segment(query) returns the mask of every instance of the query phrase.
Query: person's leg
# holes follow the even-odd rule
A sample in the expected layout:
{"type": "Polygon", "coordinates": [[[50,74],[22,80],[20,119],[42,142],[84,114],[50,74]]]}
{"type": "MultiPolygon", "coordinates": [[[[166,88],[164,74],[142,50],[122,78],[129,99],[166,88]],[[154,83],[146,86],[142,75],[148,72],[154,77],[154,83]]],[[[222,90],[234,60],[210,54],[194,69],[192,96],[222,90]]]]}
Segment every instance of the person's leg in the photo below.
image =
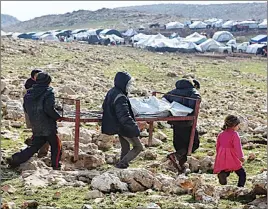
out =
{"type": "Polygon", "coordinates": [[[246,173],[243,167],[242,168],[234,172],[238,175],[239,178],[238,183],[238,185],[236,186],[240,187],[244,187],[246,180],[246,173]]]}
{"type": "Polygon", "coordinates": [[[25,116],[26,128],[31,129],[32,127],[30,123],[29,117],[27,113],[24,111],[25,116]]]}
{"type": "Polygon", "coordinates": [[[10,165],[15,167],[18,166],[23,163],[27,161],[44,145],[46,141],[45,137],[39,136],[35,136],[32,141],[32,145],[23,150],[12,155],[12,156],[9,163],[10,165]]]}
{"type": "Polygon", "coordinates": [[[132,144],[133,147],[132,150],[129,151],[118,164],[119,168],[122,164],[123,167],[129,164],[130,160],[131,161],[138,156],[138,155],[143,149],[143,147],[141,143],[139,138],[137,137],[130,138],[126,137],[123,136],[123,138],[127,140],[130,144],[132,144]]]}
{"type": "Polygon", "coordinates": [[[46,137],[46,139],[51,147],[51,162],[53,169],[60,169],[61,166],[59,162],[61,159],[62,150],[61,149],[61,142],[59,138],[56,134],[51,134],[51,135],[46,137]]]}
{"type": "Polygon", "coordinates": [[[120,160],[122,160],[125,155],[130,151],[130,145],[128,141],[123,137],[119,135],[119,139],[121,146],[121,153],[120,160]]]}
{"type": "Polygon", "coordinates": [[[38,152],[38,158],[43,158],[41,157],[47,156],[49,149],[49,144],[47,141],[41,148],[38,152]]]}
{"type": "Polygon", "coordinates": [[[227,183],[227,178],[230,174],[230,172],[222,171],[218,174],[219,183],[222,185],[226,185],[227,183]]]}

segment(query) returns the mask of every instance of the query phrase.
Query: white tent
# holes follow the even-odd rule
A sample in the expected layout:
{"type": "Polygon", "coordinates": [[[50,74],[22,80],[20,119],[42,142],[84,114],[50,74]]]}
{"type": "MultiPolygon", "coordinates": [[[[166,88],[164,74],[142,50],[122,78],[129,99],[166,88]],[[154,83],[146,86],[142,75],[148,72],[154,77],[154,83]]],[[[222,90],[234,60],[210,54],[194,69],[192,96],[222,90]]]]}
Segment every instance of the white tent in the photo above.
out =
{"type": "Polygon", "coordinates": [[[230,28],[234,25],[238,23],[237,22],[232,20],[230,20],[222,24],[222,28],[230,28]]]}
{"type": "Polygon", "coordinates": [[[218,28],[222,27],[224,21],[221,19],[219,19],[219,20],[213,23],[212,22],[212,27],[218,28]]]}
{"type": "Polygon", "coordinates": [[[107,35],[106,34],[105,39],[107,38],[110,39],[111,42],[120,43],[124,43],[124,38],[119,37],[113,34],[111,35],[107,35]]]}
{"type": "Polygon", "coordinates": [[[189,28],[194,29],[202,29],[206,28],[207,24],[201,21],[196,21],[190,25],[189,24],[189,28]]]}
{"type": "Polygon", "coordinates": [[[196,32],[188,36],[183,40],[187,42],[192,42],[196,44],[200,44],[207,40],[206,36],[202,35],[201,36],[200,34],[196,32]]]}
{"type": "Polygon", "coordinates": [[[166,27],[166,29],[179,29],[184,28],[184,24],[183,24],[179,22],[170,22],[165,25],[166,27]]]}
{"type": "Polygon", "coordinates": [[[266,45],[264,44],[252,44],[248,46],[247,45],[246,53],[255,54],[256,54],[256,53],[259,47],[260,48],[264,46],[266,45]]]}
{"type": "Polygon", "coordinates": [[[208,39],[208,40],[199,45],[199,46],[202,51],[203,52],[215,49],[217,49],[222,46],[222,44],[218,42],[213,39],[208,39]]]}
{"type": "Polygon", "coordinates": [[[138,34],[133,28],[131,28],[126,31],[127,32],[122,33],[122,35],[127,37],[131,37],[138,34]]]}
{"type": "Polygon", "coordinates": [[[226,42],[230,40],[234,39],[234,37],[230,32],[226,31],[218,31],[213,35],[212,39],[213,39],[219,42],[226,42]]]}
{"type": "Polygon", "coordinates": [[[41,38],[38,39],[45,41],[52,41],[59,42],[59,41],[58,37],[52,34],[45,34],[39,37],[41,38]]]}
{"type": "Polygon", "coordinates": [[[6,36],[7,36],[7,33],[1,30],[1,37],[6,36]]]}
{"type": "Polygon", "coordinates": [[[238,25],[247,26],[252,29],[258,28],[258,23],[255,21],[243,21],[238,23],[240,24],[238,25]]]}
{"type": "Polygon", "coordinates": [[[168,39],[168,40],[170,39],[160,34],[156,34],[158,35],[151,35],[146,39],[142,39],[133,45],[136,47],[140,48],[144,48],[148,46],[153,42],[155,42],[156,39],[168,39]]]}
{"type": "Polygon", "coordinates": [[[263,22],[262,22],[257,26],[261,29],[267,29],[267,19],[264,19],[263,22]]]}
{"type": "Polygon", "coordinates": [[[150,35],[148,35],[141,33],[138,34],[133,36],[131,39],[132,42],[137,42],[141,40],[147,39],[152,36],[150,35]]]}

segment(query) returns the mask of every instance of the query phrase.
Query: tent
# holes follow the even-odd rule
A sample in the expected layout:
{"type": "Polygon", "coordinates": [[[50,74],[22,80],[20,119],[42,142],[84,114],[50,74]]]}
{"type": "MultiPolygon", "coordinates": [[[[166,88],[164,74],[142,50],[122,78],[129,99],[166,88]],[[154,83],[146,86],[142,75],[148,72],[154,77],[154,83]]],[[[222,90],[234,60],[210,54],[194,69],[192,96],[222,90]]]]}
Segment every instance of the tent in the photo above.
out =
{"type": "Polygon", "coordinates": [[[72,34],[77,34],[82,32],[86,32],[88,30],[86,29],[76,29],[72,31],[72,34]]]}
{"type": "Polygon", "coordinates": [[[200,35],[200,34],[196,32],[188,36],[183,40],[187,42],[192,42],[196,44],[200,44],[206,41],[207,40],[206,36],[200,35]]]}
{"type": "Polygon", "coordinates": [[[216,31],[218,32],[214,33],[213,37],[211,38],[219,42],[226,42],[230,40],[234,39],[234,37],[230,32],[226,31],[216,31]]]}
{"type": "Polygon", "coordinates": [[[19,35],[18,34],[18,38],[28,39],[32,39],[32,36],[36,33],[34,32],[31,32],[27,33],[23,33],[19,35]]]}
{"type": "Polygon", "coordinates": [[[1,30],[1,37],[3,37],[7,36],[7,33],[1,30]]]}
{"type": "Polygon", "coordinates": [[[111,35],[115,35],[122,38],[122,34],[117,30],[113,29],[106,29],[102,30],[99,34],[100,36],[111,35]]]}
{"type": "Polygon", "coordinates": [[[158,35],[149,35],[147,39],[142,39],[133,45],[136,47],[140,48],[144,48],[148,46],[153,42],[156,40],[154,39],[170,39],[160,34],[156,34],[158,35]]]}
{"type": "Polygon", "coordinates": [[[96,44],[100,43],[100,38],[96,35],[89,35],[88,38],[88,44],[95,44],[98,43],[96,44]]]}
{"type": "Polygon", "coordinates": [[[183,24],[179,22],[170,22],[165,25],[166,29],[180,29],[184,28],[184,24],[183,24]]]}
{"type": "Polygon", "coordinates": [[[267,35],[258,35],[255,37],[250,39],[250,43],[256,43],[267,42],[267,35]]]}
{"type": "Polygon", "coordinates": [[[264,19],[263,22],[262,22],[257,26],[261,29],[267,29],[267,19],[264,19]]]}
{"type": "Polygon", "coordinates": [[[37,40],[43,35],[50,33],[51,32],[39,32],[35,33],[32,37],[33,40],[37,40]]]}
{"type": "Polygon", "coordinates": [[[257,53],[258,49],[263,47],[264,46],[266,45],[264,44],[251,44],[253,45],[249,45],[246,50],[246,53],[255,54],[257,53]]]}
{"type": "Polygon", "coordinates": [[[138,42],[141,40],[148,39],[150,36],[151,38],[151,35],[147,35],[142,33],[138,33],[140,34],[134,35],[131,39],[131,40],[133,43],[138,42]]]}
{"type": "Polygon", "coordinates": [[[244,26],[248,26],[248,28],[253,29],[259,28],[258,27],[258,25],[256,21],[241,21],[243,22],[239,22],[238,25],[244,26]]]}
{"type": "Polygon", "coordinates": [[[189,26],[190,29],[205,29],[207,25],[207,24],[201,21],[196,21],[194,22],[190,25],[189,26]]]}
{"type": "Polygon", "coordinates": [[[223,21],[224,20],[220,19],[217,21],[212,23],[212,27],[217,28],[218,28],[222,27],[223,23],[223,21]]]}
{"type": "Polygon", "coordinates": [[[59,41],[58,37],[52,34],[45,34],[41,36],[40,35],[39,39],[45,41],[50,41],[59,42],[59,41]]]}
{"type": "Polygon", "coordinates": [[[117,35],[111,34],[113,35],[107,35],[104,37],[110,39],[110,42],[115,42],[117,44],[123,44],[124,42],[124,38],[118,37],[117,35]]]}
{"type": "Polygon", "coordinates": [[[222,24],[222,28],[224,28],[228,29],[226,28],[231,29],[232,27],[233,26],[236,24],[237,24],[237,22],[232,20],[230,20],[222,24]]]}
{"type": "Polygon", "coordinates": [[[222,46],[222,44],[218,42],[213,39],[209,39],[199,45],[200,48],[202,52],[208,51],[212,51],[216,49],[217,49],[222,46]]]}
{"type": "Polygon", "coordinates": [[[122,34],[122,35],[127,37],[131,37],[138,34],[134,29],[131,28],[129,29],[123,33],[122,34]]]}

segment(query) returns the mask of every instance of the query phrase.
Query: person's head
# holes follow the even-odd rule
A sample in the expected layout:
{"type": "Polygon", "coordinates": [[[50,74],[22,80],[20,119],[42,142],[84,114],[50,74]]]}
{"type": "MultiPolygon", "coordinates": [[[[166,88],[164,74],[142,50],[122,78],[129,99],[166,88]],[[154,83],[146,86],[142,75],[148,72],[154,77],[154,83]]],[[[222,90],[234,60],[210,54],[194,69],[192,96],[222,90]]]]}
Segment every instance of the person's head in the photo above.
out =
{"type": "Polygon", "coordinates": [[[45,72],[41,72],[37,74],[36,83],[41,85],[45,85],[49,86],[52,80],[49,74],[45,72]]]}
{"type": "Polygon", "coordinates": [[[114,86],[118,88],[124,92],[124,93],[128,93],[129,87],[132,85],[130,85],[132,81],[131,80],[131,75],[129,73],[125,72],[118,72],[115,77],[114,82],[114,86]]]}
{"type": "Polygon", "coordinates": [[[236,131],[239,129],[240,120],[237,116],[231,115],[229,115],[225,118],[224,122],[224,126],[223,124],[222,130],[231,129],[232,129],[236,131]]]}
{"type": "Polygon", "coordinates": [[[36,69],[35,69],[31,71],[31,78],[34,80],[36,80],[37,74],[41,72],[42,72],[42,70],[36,69]]]}
{"type": "Polygon", "coordinates": [[[194,88],[199,89],[200,89],[200,83],[196,80],[194,78],[193,82],[194,84],[194,88]]]}

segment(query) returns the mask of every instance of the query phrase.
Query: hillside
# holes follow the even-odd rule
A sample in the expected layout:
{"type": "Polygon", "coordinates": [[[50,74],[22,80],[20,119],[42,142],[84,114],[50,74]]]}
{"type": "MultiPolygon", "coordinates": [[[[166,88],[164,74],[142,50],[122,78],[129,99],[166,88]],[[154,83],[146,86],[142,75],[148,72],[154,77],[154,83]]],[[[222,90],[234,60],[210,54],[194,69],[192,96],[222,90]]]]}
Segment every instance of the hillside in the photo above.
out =
{"type": "Polygon", "coordinates": [[[1,27],[5,27],[6,26],[15,24],[20,22],[18,19],[10,15],[2,14],[1,15],[1,27]]]}
{"type": "Polygon", "coordinates": [[[123,10],[132,11],[136,11],[154,14],[167,14],[172,15],[177,14],[183,17],[188,18],[202,18],[200,19],[209,18],[219,18],[227,20],[228,19],[240,20],[255,19],[262,19],[267,18],[267,3],[238,3],[234,4],[218,4],[204,5],[182,4],[163,4],[153,5],[135,6],[118,8],[123,10]]]}
{"type": "Polygon", "coordinates": [[[138,27],[143,24],[144,25],[155,21],[164,23],[168,21],[178,19],[178,16],[174,15],[173,17],[168,15],[148,14],[140,12],[133,12],[121,10],[107,9],[102,9],[95,11],[81,10],[75,11],[71,13],[67,13],[59,15],[49,15],[38,17],[28,21],[21,22],[17,24],[11,26],[5,27],[5,31],[19,32],[38,31],[56,29],[63,29],[88,28],[108,28],[125,29],[131,27],[138,27]]]}

